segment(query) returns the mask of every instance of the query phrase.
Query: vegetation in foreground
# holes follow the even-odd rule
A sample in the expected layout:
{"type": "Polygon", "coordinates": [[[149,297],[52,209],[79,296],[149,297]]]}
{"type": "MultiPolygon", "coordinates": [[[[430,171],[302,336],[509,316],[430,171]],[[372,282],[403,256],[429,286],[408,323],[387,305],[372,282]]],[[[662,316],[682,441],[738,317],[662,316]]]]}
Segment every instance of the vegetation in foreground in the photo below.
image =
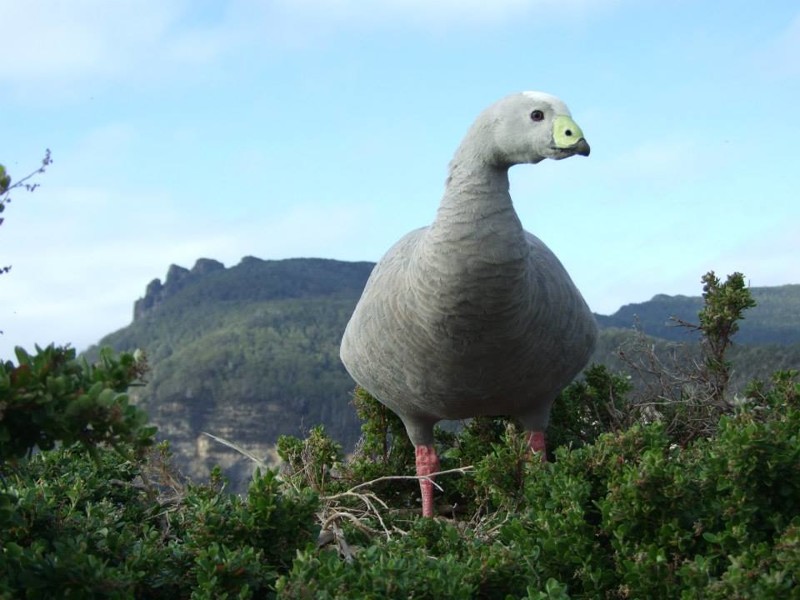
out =
{"type": "Polygon", "coordinates": [[[705,304],[697,326],[704,339],[702,360],[685,369],[669,369],[662,386],[633,391],[627,379],[597,364],[564,392],[551,424],[551,462],[531,461],[515,425],[503,419],[474,419],[460,433],[437,432],[442,458],[437,519],[420,519],[410,445],[396,417],[360,390],[354,401],[364,422],[362,442],[351,459],[318,427],[304,439],[284,437],[278,446],[286,465],[282,475],[270,469],[256,475],[246,496],[229,495],[218,472],[202,485],[185,482],[171,467],[167,445],[157,445],[140,409],[129,403],[125,390],[142,378],[143,356],[105,352],[95,366],[78,359],[71,349],[49,347],[1,366],[0,377],[0,598],[351,598],[355,597],[422,598],[800,598],[800,385],[797,372],[778,372],[770,383],[753,383],[742,397],[728,397],[725,351],[750,301],[739,273],[722,283],[711,273],[706,276],[705,304]]]}

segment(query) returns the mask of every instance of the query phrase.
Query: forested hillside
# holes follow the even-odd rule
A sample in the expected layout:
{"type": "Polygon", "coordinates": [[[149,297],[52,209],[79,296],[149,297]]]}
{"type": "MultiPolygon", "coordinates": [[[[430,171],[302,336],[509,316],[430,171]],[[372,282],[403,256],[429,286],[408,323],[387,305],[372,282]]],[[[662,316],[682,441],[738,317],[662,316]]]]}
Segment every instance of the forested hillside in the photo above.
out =
{"type": "MultiPolygon", "coordinates": [[[[164,437],[170,440],[182,470],[194,477],[204,477],[215,464],[220,464],[234,481],[245,481],[253,465],[232,450],[204,435],[204,431],[233,442],[260,457],[269,456],[280,434],[301,435],[322,422],[330,435],[350,451],[359,437],[359,421],[350,402],[354,385],[338,359],[338,347],[342,332],[374,264],[365,262],[354,263],[319,259],[268,261],[247,257],[231,269],[214,260],[200,259],[191,270],[172,265],[164,282],[155,279],[135,305],[132,324],[104,338],[86,354],[95,356],[99,347],[109,346],[118,351],[144,349],[151,367],[147,386],[133,393],[164,437]]],[[[659,295],[649,302],[627,305],[611,316],[597,315],[603,332],[594,360],[621,372],[633,372],[629,358],[649,352],[663,362],[689,360],[692,332],[669,321],[672,315],[693,323],[702,304],[702,298],[659,295]],[[644,339],[637,330],[654,337],[644,339]],[[628,360],[619,357],[621,347],[628,360]]],[[[774,370],[800,366],[800,285],[755,289],[751,291],[759,305],[747,313],[731,355],[734,361],[733,384],[741,387],[754,376],[768,378],[774,370]]]]}
{"type": "Polygon", "coordinates": [[[229,270],[204,258],[191,271],[172,265],[163,285],[157,280],[148,285],[148,294],[137,302],[134,323],[102,339],[99,345],[122,349],[140,348],[146,352],[151,368],[147,386],[134,393],[164,437],[169,439],[184,471],[201,478],[216,464],[222,465],[234,480],[242,480],[253,466],[241,456],[201,433],[207,432],[234,442],[260,456],[267,456],[280,434],[302,435],[315,424],[324,423],[330,433],[351,449],[360,432],[355,413],[349,402],[354,385],[339,361],[337,343],[372,268],[372,263],[350,263],[318,259],[266,261],[248,257],[229,270]]]}

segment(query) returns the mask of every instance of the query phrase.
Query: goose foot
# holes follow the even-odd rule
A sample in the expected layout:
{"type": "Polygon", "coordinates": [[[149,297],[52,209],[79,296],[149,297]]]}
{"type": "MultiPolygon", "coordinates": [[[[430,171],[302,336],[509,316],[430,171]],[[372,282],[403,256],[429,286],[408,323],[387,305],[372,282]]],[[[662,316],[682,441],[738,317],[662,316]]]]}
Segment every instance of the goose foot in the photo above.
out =
{"type": "Polygon", "coordinates": [[[540,431],[529,431],[527,441],[530,448],[533,453],[540,453],[542,462],[547,462],[546,445],[544,432],[540,431]]]}
{"type": "MultiPolygon", "coordinates": [[[[433,445],[421,445],[415,447],[416,469],[417,476],[427,476],[440,471],[440,465],[439,460],[433,445]]],[[[422,512],[424,517],[433,517],[433,501],[434,489],[433,482],[428,479],[420,479],[420,485],[422,500],[422,512]]]]}

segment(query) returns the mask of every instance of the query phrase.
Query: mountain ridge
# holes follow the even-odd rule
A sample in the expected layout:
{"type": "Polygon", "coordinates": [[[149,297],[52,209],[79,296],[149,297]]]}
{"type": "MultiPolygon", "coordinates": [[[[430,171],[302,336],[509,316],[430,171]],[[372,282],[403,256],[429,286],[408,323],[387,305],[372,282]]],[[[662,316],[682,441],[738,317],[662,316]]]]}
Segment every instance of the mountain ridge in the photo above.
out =
{"type": "MultiPolygon", "coordinates": [[[[200,258],[191,269],[171,264],[164,281],[156,279],[147,284],[144,296],[135,301],[132,323],[106,336],[84,354],[91,360],[103,345],[118,350],[143,349],[152,365],[147,386],[132,391],[132,397],[146,409],[164,437],[170,441],[179,466],[192,477],[203,478],[218,463],[235,483],[247,480],[253,465],[234,452],[202,434],[208,432],[237,444],[258,456],[269,456],[280,434],[303,435],[314,425],[324,424],[329,434],[350,451],[359,439],[360,424],[350,403],[354,384],[339,361],[339,341],[374,264],[370,262],[350,262],[316,258],[265,260],[249,256],[230,268],[213,259],[200,258]]],[[[668,326],[671,314],[688,321],[696,320],[702,297],[658,295],[651,302],[626,304],[612,315],[596,315],[601,329],[601,341],[595,360],[617,368],[620,364],[611,353],[638,326],[645,334],[675,341],[691,341],[686,329],[668,326]]],[[[751,339],[764,348],[748,356],[775,356],[772,346],[785,346],[782,361],[795,365],[792,342],[800,337],[800,285],[752,289],[756,300],[767,307],[749,310],[736,342],[751,339]]]]}
{"type": "MultiPolygon", "coordinates": [[[[209,258],[198,258],[191,270],[175,264],[170,265],[163,283],[157,277],[147,285],[144,296],[134,301],[133,322],[149,314],[168,298],[178,293],[186,286],[211,274],[240,269],[251,269],[266,265],[277,267],[272,277],[258,282],[262,287],[254,287],[255,293],[247,297],[257,300],[323,295],[332,291],[335,286],[330,279],[299,289],[292,266],[305,264],[334,266],[339,270],[344,265],[352,265],[360,271],[360,276],[368,275],[375,263],[367,261],[343,261],[321,258],[298,258],[267,260],[245,255],[237,265],[226,268],[222,262],[209,258]],[[288,278],[280,287],[276,278],[282,276],[288,278]]],[[[778,286],[766,286],[749,288],[758,305],[747,313],[738,336],[740,343],[768,343],[789,344],[800,343],[800,284],[785,284],[778,286]],[[778,312],[782,322],[764,323],[767,311],[772,315],[778,312]],[[778,308],[776,301],[791,299],[791,303],[778,308]],[[756,320],[758,332],[751,324],[756,320]]],[[[674,295],[658,293],[649,300],[625,304],[610,315],[594,314],[601,328],[616,327],[620,328],[641,327],[647,334],[673,341],[686,340],[686,329],[677,327],[671,316],[689,322],[694,322],[703,304],[702,296],[674,295]]],[[[233,295],[220,287],[215,299],[230,299],[233,295]]],[[[356,284],[349,289],[362,288],[361,277],[357,277],[356,284]]]]}
{"type": "MultiPolygon", "coordinates": [[[[757,305],[746,312],[736,339],[741,344],[775,344],[784,345],[800,343],[800,284],[786,284],[779,286],[749,288],[757,305]]],[[[673,341],[687,341],[687,329],[676,325],[671,316],[692,323],[697,322],[697,315],[703,305],[702,296],[656,294],[650,301],[626,304],[611,315],[595,315],[601,327],[623,327],[640,326],[649,335],[673,341]]]]}

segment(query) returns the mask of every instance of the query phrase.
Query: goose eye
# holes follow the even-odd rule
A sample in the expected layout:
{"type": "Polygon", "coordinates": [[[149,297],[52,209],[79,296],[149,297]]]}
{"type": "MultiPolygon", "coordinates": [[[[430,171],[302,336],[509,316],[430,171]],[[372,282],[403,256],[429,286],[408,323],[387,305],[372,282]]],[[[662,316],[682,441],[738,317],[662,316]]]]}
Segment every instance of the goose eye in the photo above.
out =
{"type": "Polygon", "coordinates": [[[531,119],[536,122],[542,121],[544,118],[544,113],[540,110],[534,110],[530,115],[531,119]]]}

